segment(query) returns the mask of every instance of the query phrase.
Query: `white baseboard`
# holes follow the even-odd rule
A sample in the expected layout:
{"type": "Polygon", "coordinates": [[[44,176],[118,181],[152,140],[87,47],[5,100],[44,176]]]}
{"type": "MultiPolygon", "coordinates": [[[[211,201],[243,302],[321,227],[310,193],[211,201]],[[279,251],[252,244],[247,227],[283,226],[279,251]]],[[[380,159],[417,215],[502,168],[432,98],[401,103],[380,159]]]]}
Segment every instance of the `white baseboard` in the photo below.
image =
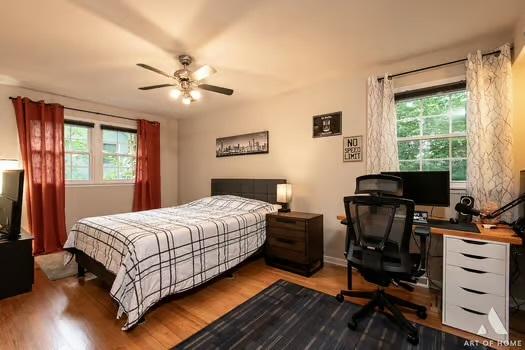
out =
{"type": "Polygon", "coordinates": [[[336,265],[341,266],[347,266],[347,260],[343,258],[338,258],[330,256],[325,255],[324,258],[324,262],[327,263],[336,265]]]}

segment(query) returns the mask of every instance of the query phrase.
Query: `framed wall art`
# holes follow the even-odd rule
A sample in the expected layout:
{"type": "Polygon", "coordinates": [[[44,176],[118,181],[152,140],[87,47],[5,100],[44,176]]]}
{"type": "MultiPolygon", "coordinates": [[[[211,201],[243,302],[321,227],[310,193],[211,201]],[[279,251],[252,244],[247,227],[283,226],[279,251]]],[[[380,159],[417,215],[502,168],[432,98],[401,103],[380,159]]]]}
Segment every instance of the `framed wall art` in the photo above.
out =
{"type": "Polygon", "coordinates": [[[269,131],[261,131],[263,132],[258,132],[233,136],[217,138],[216,141],[216,157],[223,157],[244,155],[269,153],[269,131]]]}
{"type": "Polygon", "coordinates": [[[355,162],[362,161],[363,159],[362,135],[357,136],[343,137],[343,162],[355,162]]]}
{"type": "Polygon", "coordinates": [[[342,125],[342,112],[340,111],[338,112],[330,113],[321,115],[317,115],[313,117],[313,138],[322,137],[333,136],[337,135],[341,135],[342,125]]]}

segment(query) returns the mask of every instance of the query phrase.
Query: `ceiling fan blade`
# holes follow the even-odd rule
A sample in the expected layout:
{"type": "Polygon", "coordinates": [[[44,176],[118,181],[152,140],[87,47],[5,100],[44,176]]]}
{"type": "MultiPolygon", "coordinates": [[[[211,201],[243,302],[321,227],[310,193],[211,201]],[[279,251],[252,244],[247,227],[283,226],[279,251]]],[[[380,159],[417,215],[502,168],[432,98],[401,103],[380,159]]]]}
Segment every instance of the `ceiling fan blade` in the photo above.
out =
{"type": "Polygon", "coordinates": [[[229,96],[233,94],[234,90],[226,88],[216,86],[212,85],[205,84],[202,84],[198,85],[198,87],[204,90],[205,90],[222,94],[229,95],[229,96]]]}
{"type": "Polygon", "coordinates": [[[174,84],[159,84],[161,85],[156,85],[143,87],[139,87],[140,90],[148,90],[160,88],[172,86],[174,86],[174,84]]]}
{"type": "Polygon", "coordinates": [[[191,74],[191,77],[193,81],[198,81],[202,80],[215,73],[216,71],[214,68],[208,65],[204,65],[195,71],[191,74]]]}
{"type": "Polygon", "coordinates": [[[141,67],[154,72],[162,75],[169,78],[173,78],[173,76],[166,73],[158,69],[148,65],[140,63],[138,63],[137,66],[141,67]]]}

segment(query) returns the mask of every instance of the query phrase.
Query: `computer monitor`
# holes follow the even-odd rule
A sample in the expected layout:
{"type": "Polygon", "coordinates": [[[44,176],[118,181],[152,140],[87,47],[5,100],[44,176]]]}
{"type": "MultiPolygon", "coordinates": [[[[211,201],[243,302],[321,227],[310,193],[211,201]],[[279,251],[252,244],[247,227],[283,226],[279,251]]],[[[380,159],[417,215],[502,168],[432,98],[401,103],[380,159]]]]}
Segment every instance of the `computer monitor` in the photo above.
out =
{"type": "Polygon", "coordinates": [[[382,173],[397,176],[403,179],[403,197],[405,198],[412,199],[416,205],[420,205],[444,207],[450,206],[450,176],[449,171],[415,171],[411,172],[384,172],[382,173]]]}

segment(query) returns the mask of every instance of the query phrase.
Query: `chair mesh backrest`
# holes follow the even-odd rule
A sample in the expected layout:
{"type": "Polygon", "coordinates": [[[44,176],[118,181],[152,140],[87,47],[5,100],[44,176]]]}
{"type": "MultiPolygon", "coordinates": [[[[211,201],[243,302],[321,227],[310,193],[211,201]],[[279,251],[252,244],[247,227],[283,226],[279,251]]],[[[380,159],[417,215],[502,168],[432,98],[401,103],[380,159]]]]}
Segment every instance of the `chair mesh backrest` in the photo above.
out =
{"type": "MultiPolygon", "coordinates": [[[[405,244],[408,246],[410,236],[404,237],[405,230],[408,217],[407,213],[409,210],[407,205],[402,198],[400,202],[397,198],[380,198],[355,196],[348,202],[348,206],[353,230],[356,238],[357,243],[366,245],[372,247],[382,248],[388,242],[400,248],[405,244]]],[[[395,250],[399,253],[399,248],[395,250]]]]}
{"type": "Polygon", "coordinates": [[[414,201],[402,198],[368,195],[350,196],[344,198],[350,240],[348,250],[348,258],[368,266],[372,270],[379,270],[388,265],[394,270],[400,272],[410,272],[410,260],[409,247],[412,230],[414,207],[414,201]]]}

